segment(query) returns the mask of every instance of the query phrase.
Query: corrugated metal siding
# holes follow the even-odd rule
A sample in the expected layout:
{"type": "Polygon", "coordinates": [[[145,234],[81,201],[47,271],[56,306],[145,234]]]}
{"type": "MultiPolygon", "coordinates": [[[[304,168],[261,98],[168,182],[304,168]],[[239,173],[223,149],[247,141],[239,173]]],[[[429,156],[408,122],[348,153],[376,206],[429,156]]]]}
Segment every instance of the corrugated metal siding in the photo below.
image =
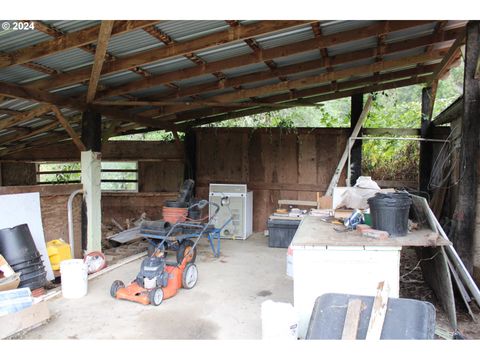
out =
{"type": "Polygon", "coordinates": [[[190,40],[210,34],[228,29],[229,25],[222,20],[177,20],[173,21],[166,21],[159,23],[156,27],[168,35],[175,41],[180,42],[190,40]]]}
{"type": "MultiPolygon", "coordinates": [[[[50,36],[36,30],[4,30],[0,29],[0,52],[4,52],[8,53],[16,50],[34,45],[44,41],[53,39],[50,36]]],[[[3,22],[1,19],[0,23],[3,22]]]]}
{"type": "Polygon", "coordinates": [[[16,65],[0,69],[0,81],[2,81],[19,84],[26,81],[30,81],[36,79],[47,77],[48,75],[26,67],[19,65],[16,65]]]}
{"type": "Polygon", "coordinates": [[[311,26],[307,26],[296,29],[288,31],[284,31],[269,35],[257,37],[255,38],[259,44],[262,49],[268,49],[289,44],[311,39],[315,37],[313,32],[311,26]]]}
{"type": "Polygon", "coordinates": [[[101,21],[99,20],[41,20],[45,23],[52,26],[65,33],[73,32],[88,28],[93,26],[100,25],[101,21]]]}
{"type": "Polygon", "coordinates": [[[197,65],[190,60],[182,56],[174,58],[158,61],[141,67],[155,75],[158,75],[197,66],[197,65]]]}
{"type": "Polygon", "coordinates": [[[237,43],[219,46],[204,51],[196,52],[196,54],[207,62],[213,62],[235,57],[247,54],[253,53],[253,51],[246,43],[242,42],[237,42],[237,43]]]}
{"type": "Polygon", "coordinates": [[[94,55],[90,53],[80,49],[75,48],[65,51],[64,51],[36,60],[38,63],[59,71],[67,71],[93,64],[94,59],[94,55]]]}
{"type": "Polygon", "coordinates": [[[165,46],[163,43],[146,32],[141,29],[139,29],[130,32],[114,36],[110,40],[108,46],[108,52],[115,56],[121,57],[144,51],[150,50],[155,48],[159,48],[165,46]]]}

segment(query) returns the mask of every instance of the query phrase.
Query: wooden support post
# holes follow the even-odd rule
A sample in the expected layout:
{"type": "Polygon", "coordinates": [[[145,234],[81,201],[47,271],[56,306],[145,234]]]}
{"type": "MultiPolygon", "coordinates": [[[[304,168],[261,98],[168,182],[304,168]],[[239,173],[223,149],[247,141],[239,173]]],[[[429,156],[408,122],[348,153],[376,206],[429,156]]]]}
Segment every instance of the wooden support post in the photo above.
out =
{"type": "MultiPolygon", "coordinates": [[[[355,184],[362,171],[362,140],[356,140],[353,144],[351,151],[350,162],[350,186],[356,185],[355,184]]],[[[351,96],[351,123],[350,121],[351,132],[354,129],[359,119],[363,109],[363,94],[355,94],[351,96]]],[[[358,136],[361,136],[361,130],[358,136]]]]}
{"type": "MultiPolygon", "coordinates": [[[[432,164],[432,158],[433,144],[430,142],[422,141],[420,144],[419,179],[419,191],[428,192],[428,186],[430,181],[430,177],[432,164]]],[[[432,100],[432,87],[422,88],[421,123],[421,138],[429,138],[431,135],[433,125],[431,124],[430,117],[431,111],[429,110],[433,107],[432,100]]]]}
{"type": "Polygon", "coordinates": [[[193,179],[196,183],[196,134],[194,130],[189,130],[185,132],[184,142],[185,160],[184,179],[193,179]]]}
{"type": "Polygon", "coordinates": [[[480,81],[474,78],[480,50],[480,21],[471,21],[467,24],[463,98],[463,115],[461,129],[460,169],[461,173],[458,191],[459,191],[455,215],[457,222],[456,234],[454,244],[468,271],[472,272],[473,268],[473,255],[476,218],[476,211],[478,180],[477,176],[479,151],[480,120],[480,81]]]}
{"type": "Polygon", "coordinates": [[[87,252],[94,251],[101,251],[101,166],[101,154],[90,150],[88,151],[81,152],[81,181],[83,185],[84,200],[86,207],[86,238],[87,242],[86,247],[87,252]]]}
{"type": "Polygon", "coordinates": [[[82,115],[82,127],[81,140],[85,146],[87,150],[91,150],[95,152],[101,152],[101,136],[102,130],[101,125],[101,114],[98,113],[91,110],[86,110],[82,115]]]}

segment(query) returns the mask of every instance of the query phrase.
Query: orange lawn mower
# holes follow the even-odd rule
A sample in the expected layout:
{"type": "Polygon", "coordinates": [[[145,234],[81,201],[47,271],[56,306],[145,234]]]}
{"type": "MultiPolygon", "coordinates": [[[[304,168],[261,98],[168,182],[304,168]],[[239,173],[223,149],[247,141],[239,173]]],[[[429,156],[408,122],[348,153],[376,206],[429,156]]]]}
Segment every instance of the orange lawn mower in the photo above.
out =
{"type": "MultiPolygon", "coordinates": [[[[198,278],[198,269],[194,263],[196,256],[196,246],[199,240],[211,230],[212,217],[206,224],[177,223],[172,226],[165,236],[161,236],[162,240],[149,252],[149,256],[142,261],[140,271],[135,279],[126,287],[122,281],[118,280],[114,281],[111,287],[110,293],[113,298],[127,300],[140,303],[146,305],[150,304],[157,306],[161,304],[163,300],[175,296],[179,288],[190,289],[196,285],[198,278]],[[195,233],[195,241],[187,240],[177,248],[177,254],[176,261],[166,261],[165,243],[172,239],[174,234],[180,229],[185,229],[185,227],[192,227],[198,229],[195,233]]],[[[191,206],[201,209],[210,203],[206,200],[203,200],[191,206]]]]}

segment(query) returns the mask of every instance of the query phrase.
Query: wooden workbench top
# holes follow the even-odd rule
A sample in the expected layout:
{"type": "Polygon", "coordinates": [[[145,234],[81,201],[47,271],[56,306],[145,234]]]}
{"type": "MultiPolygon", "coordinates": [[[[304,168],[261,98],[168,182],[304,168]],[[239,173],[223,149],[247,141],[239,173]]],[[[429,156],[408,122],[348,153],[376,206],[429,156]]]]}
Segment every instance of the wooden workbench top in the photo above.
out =
{"type": "Polygon", "coordinates": [[[431,247],[446,245],[450,245],[450,242],[442,238],[439,234],[434,232],[429,229],[414,230],[406,236],[402,237],[390,238],[386,240],[381,240],[364,237],[357,231],[339,232],[335,231],[334,228],[343,229],[342,225],[336,225],[322,221],[320,217],[312,216],[305,216],[301,222],[291,243],[292,246],[386,246],[392,247],[405,246],[414,246],[431,247]]]}

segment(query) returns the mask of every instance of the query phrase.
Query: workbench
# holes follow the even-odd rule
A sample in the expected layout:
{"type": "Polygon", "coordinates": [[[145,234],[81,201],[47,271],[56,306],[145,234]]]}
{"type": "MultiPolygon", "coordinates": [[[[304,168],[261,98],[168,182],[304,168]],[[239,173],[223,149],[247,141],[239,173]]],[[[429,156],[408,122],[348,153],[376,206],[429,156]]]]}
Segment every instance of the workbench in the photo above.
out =
{"type": "Polygon", "coordinates": [[[344,227],[323,221],[321,217],[307,216],[302,220],[292,241],[291,246],[293,253],[294,305],[299,317],[299,336],[304,339],[316,297],[326,293],[340,293],[371,296],[376,294],[377,284],[381,281],[387,281],[390,287],[389,297],[399,298],[400,271],[400,252],[403,246],[432,247],[451,244],[438,234],[428,229],[414,230],[406,236],[382,240],[363,237],[358,231],[336,232],[335,228],[340,230],[344,227]]]}

